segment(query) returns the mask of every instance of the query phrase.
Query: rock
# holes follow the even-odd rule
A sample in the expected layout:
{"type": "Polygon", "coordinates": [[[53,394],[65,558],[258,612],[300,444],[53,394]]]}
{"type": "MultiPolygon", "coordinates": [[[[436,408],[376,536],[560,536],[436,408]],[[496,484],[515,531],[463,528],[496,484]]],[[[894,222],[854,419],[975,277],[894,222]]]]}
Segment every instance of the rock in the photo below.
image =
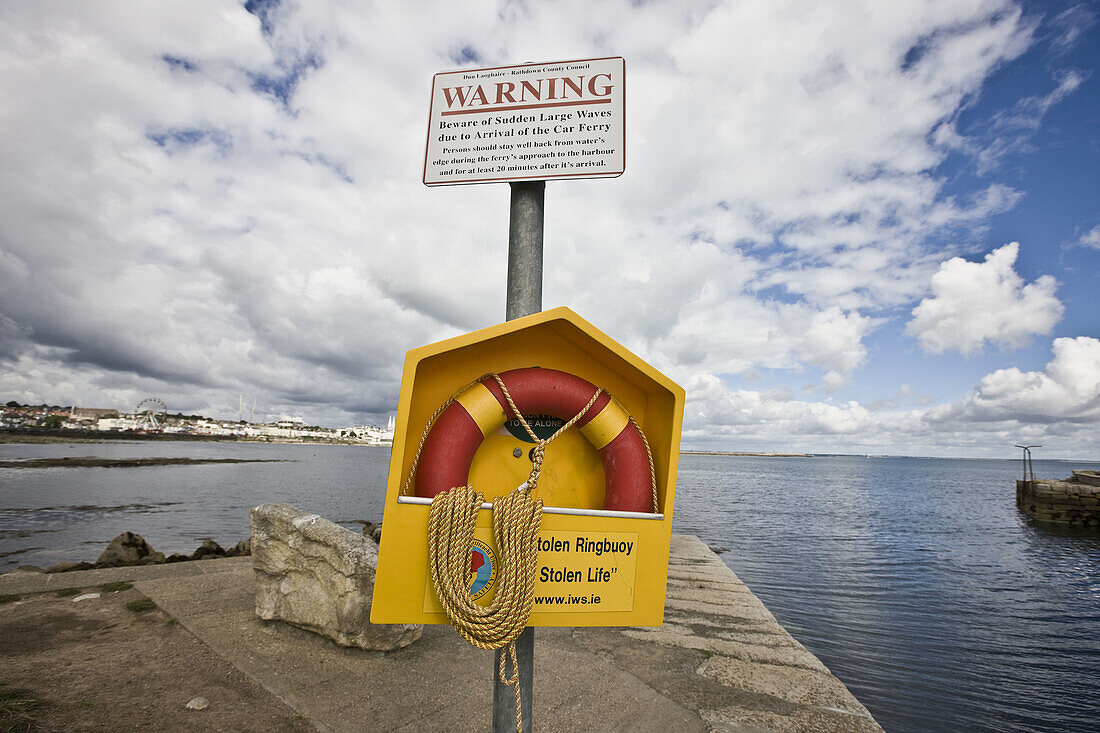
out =
{"type": "Polygon", "coordinates": [[[362,535],[365,537],[371,537],[376,529],[379,525],[373,521],[365,520],[358,520],[362,525],[362,535]]]}
{"type": "Polygon", "coordinates": [[[19,565],[16,570],[19,572],[44,573],[47,571],[39,566],[31,565],[19,565]]]}
{"type": "Polygon", "coordinates": [[[226,556],[226,552],[222,547],[212,540],[206,538],[202,543],[189,558],[191,560],[212,559],[226,556]]]}
{"type": "Polygon", "coordinates": [[[73,599],[73,603],[82,601],[100,598],[100,593],[89,593],[87,594],[79,595],[73,599]]]}
{"type": "Polygon", "coordinates": [[[199,696],[192,699],[186,704],[185,708],[192,710],[203,710],[209,708],[209,701],[204,697],[199,696]]]}
{"type": "Polygon", "coordinates": [[[55,573],[82,570],[93,569],[96,565],[86,562],[62,562],[49,567],[44,571],[47,573],[55,573]]]}
{"type": "Polygon", "coordinates": [[[379,544],[381,539],[382,531],[382,526],[379,524],[373,531],[371,535],[371,539],[377,544],[379,544]]]}
{"type": "Polygon", "coordinates": [[[234,547],[225,552],[227,557],[232,557],[247,556],[251,555],[250,544],[250,540],[244,540],[237,543],[234,547]]]}
{"type": "Polygon", "coordinates": [[[189,556],[176,553],[173,553],[167,557],[166,562],[169,563],[174,563],[178,562],[189,561],[189,556]]]}
{"type": "Polygon", "coordinates": [[[252,508],[250,513],[251,543],[255,581],[256,614],[266,620],[281,620],[325,636],[341,645],[383,651],[405,647],[420,638],[422,627],[417,624],[372,624],[369,620],[377,560],[377,546],[358,533],[287,504],[267,504],[252,508]]]}
{"type": "Polygon", "coordinates": [[[100,567],[114,567],[138,565],[146,557],[155,553],[152,548],[140,535],[130,532],[124,532],[113,539],[98,559],[96,565],[100,567]]]}
{"type": "Polygon", "coordinates": [[[146,556],[139,561],[139,565],[162,564],[166,562],[166,558],[164,554],[160,552],[154,552],[146,556]]]}

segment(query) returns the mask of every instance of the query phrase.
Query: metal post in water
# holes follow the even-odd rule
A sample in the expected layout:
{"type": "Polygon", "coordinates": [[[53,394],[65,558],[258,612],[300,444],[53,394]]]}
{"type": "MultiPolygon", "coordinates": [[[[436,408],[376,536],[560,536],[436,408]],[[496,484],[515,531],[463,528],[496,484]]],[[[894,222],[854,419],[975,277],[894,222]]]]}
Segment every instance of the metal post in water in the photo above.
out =
{"type": "Polygon", "coordinates": [[[1040,445],[1023,445],[1017,444],[1014,446],[1023,449],[1023,482],[1035,481],[1032,460],[1031,448],[1043,447],[1040,445]]]}
{"type": "MultiPolygon", "coordinates": [[[[511,182],[506,321],[542,311],[543,234],[545,181],[511,182]]],[[[521,731],[531,733],[533,716],[533,661],[534,629],[528,626],[515,641],[522,709],[521,718],[521,731]]],[[[513,688],[500,682],[499,667],[503,655],[507,670],[512,671],[506,647],[495,652],[492,674],[494,681],[492,733],[510,733],[516,730],[516,708],[513,688]]]]}

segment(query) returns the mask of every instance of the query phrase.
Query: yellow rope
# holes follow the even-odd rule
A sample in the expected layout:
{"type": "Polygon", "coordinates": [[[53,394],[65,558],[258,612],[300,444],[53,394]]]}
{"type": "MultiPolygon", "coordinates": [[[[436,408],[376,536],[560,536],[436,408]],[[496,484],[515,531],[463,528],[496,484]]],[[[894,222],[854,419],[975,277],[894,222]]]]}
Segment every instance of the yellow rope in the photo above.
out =
{"type": "Polygon", "coordinates": [[[429,560],[433,584],[452,626],[471,644],[482,649],[498,649],[507,645],[507,655],[512,661],[513,675],[507,676],[505,666],[505,654],[501,655],[498,673],[502,684],[514,686],[516,709],[517,733],[522,733],[522,704],[519,685],[519,672],[514,642],[527,626],[533,604],[538,532],[541,526],[543,502],[518,489],[493,501],[493,527],[499,563],[497,592],[489,606],[481,606],[470,598],[468,580],[473,537],[478,512],[485,497],[470,486],[460,486],[440,493],[432,500],[428,525],[429,560]]]}
{"type": "Polygon", "coordinates": [[[635,427],[643,442],[647,455],[649,471],[650,472],[651,486],[652,510],[654,514],[658,514],[659,512],[655,466],[650,446],[644,432],[639,424],[634,420],[633,416],[628,416],[630,423],[635,427]]]}
{"type": "Polygon", "coordinates": [[[512,643],[527,625],[533,604],[535,567],[537,560],[537,537],[541,524],[542,502],[521,491],[514,491],[493,501],[493,528],[499,562],[497,593],[489,606],[481,606],[469,597],[469,569],[474,530],[483,495],[470,486],[455,487],[436,496],[431,505],[428,527],[429,551],[432,579],[440,599],[453,627],[470,643],[481,649],[497,649],[512,643]]]}

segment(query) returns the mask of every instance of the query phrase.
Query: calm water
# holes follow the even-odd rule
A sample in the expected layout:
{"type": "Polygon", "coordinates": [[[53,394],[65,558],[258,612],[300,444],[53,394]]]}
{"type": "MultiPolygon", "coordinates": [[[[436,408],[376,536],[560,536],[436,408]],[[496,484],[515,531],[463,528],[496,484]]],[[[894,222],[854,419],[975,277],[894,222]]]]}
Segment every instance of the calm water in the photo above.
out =
{"type": "MultiPolygon", "coordinates": [[[[676,531],[697,534],[714,547],[791,632],[843,679],[888,731],[1096,731],[1100,723],[1100,535],[1049,530],[1029,522],[1013,507],[1017,461],[834,458],[790,459],[686,456],[682,457],[675,517],[676,531]]],[[[134,468],[0,469],[0,572],[22,564],[47,565],[70,559],[93,560],[112,537],[125,530],[138,531],[160,552],[190,552],[207,536],[227,546],[247,537],[247,508],[261,502],[290,502],[352,527],[357,519],[380,519],[389,452],[380,448],[199,443],[136,443],[130,444],[0,445],[0,459],[65,456],[281,458],[291,462],[134,468]]],[[[1063,478],[1073,468],[1100,468],[1098,464],[1035,461],[1036,474],[1063,478]]]]}

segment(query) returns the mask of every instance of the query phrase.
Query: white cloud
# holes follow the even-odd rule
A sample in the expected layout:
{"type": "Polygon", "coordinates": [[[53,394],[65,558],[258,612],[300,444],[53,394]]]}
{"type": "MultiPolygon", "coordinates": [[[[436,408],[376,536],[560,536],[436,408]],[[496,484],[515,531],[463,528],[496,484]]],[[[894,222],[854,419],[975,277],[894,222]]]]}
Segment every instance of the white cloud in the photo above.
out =
{"type": "Polygon", "coordinates": [[[1100,340],[1088,337],[1054,339],[1052,359],[1042,371],[1024,372],[1016,368],[997,370],[983,377],[970,393],[958,401],[923,408],[924,398],[915,399],[915,409],[900,406],[914,397],[911,389],[903,384],[895,395],[865,407],[855,402],[801,401],[782,391],[732,389],[711,375],[698,375],[684,382],[688,393],[684,438],[688,447],[803,452],[835,452],[923,455],[994,456],[1010,454],[1012,444],[1023,440],[1044,445],[1044,455],[1051,458],[1063,457],[1094,458],[1100,446],[1096,431],[1100,420],[1100,340]]]}
{"type": "Polygon", "coordinates": [[[1100,250],[1100,225],[1097,225],[1081,236],[1078,240],[1078,244],[1081,246],[1100,250]]]}
{"type": "Polygon", "coordinates": [[[851,379],[833,369],[824,373],[820,384],[815,384],[807,385],[805,391],[810,393],[815,392],[822,392],[828,394],[832,394],[847,386],[851,383],[851,379]]]}
{"type": "Polygon", "coordinates": [[[1078,43],[1081,38],[1097,21],[1097,12],[1087,4],[1082,3],[1070,7],[1060,13],[1051,20],[1052,30],[1057,34],[1052,43],[1053,47],[1060,53],[1065,53],[1073,49],[1078,43]]]}
{"type": "Polygon", "coordinates": [[[874,420],[867,410],[854,401],[838,404],[794,400],[784,393],[728,389],[718,378],[708,375],[697,375],[684,382],[689,397],[685,413],[684,441],[689,444],[702,445],[734,441],[751,447],[757,444],[784,446],[815,439],[817,444],[833,442],[832,436],[853,436],[873,426],[874,420]]]}
{"type": "Polygon", "coordinates": [[[986,140],[976,149],[970,144],[971,151],[977,154],[978,165],[977,172],[983,175],[997,166],[1008,154],[1029,150],[1031,137],[1037,132],[1044,117],[1051,108],[1076,91],[1088,75],[1074,70],[1060,71],[1055,74],[1055,88],[1046,95],[1028,97],[1020,100],[1010,109],[997,115],[986,136],[986,140]]]}
{"type": "Polygon", "coordinates": [[[1026,344],[1032,336],[1049,333],[1065,309],[1055,295],[1057,284],[1053,277],[1045,275],[1026,285],[1014,269],[1020,244],[1013,242],[989,253],[981,264],[956,257],[944,262],[931,280],[932,296],[924,299],[914,310],[906,331],[916,338],[924,351],[937,354],[952,350],[970,356],[980,351],[986,342],[1016,349],[1026,344]]]}
{"type": "Polygon", "coordinates": [[[1096,446],[1095,427],[1100,420],[1100,340],[1090,337],[1056,338],[1053,343],[1053,358],[1041,372],[1024,372],[1016,368],[1000,369],[984,377],[974,391],[958,402],[930,409],[926,419],[933,424],[958,427],[980,423],[995,423],[1086,426],[1093,434],[1092,442],[1096,446]]]}
{"type": "MultiPolygon", "coordinates": [[[[902,401],[911,398],[913,395],[912,389],[906,384],[902,384],[894,395],[889,397],[873,401],[866,406],[873,412],[889,409],[897,409],[902,401]]],[[[921,398],[917,397],[918,403],[921,398]]]]}

